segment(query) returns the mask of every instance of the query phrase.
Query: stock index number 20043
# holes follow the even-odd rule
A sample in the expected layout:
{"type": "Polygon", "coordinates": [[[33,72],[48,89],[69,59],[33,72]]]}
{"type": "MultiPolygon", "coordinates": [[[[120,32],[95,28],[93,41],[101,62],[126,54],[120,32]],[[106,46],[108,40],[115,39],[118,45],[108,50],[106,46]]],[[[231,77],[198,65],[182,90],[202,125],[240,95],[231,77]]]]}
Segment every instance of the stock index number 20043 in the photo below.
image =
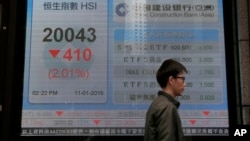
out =
{"type": "Polygon", "coordinates": [[[92,27],[86,28],[88,29],[82,28],[76,30],[72,28],[68,27],[70,28],[63,29],[59,27],[55,28],[45,27],[47,28],[44,28],[43,32],[46,33],[44,39],[43,37],[43,42],[50,42],[54,41],[56,42],[60,42],[64,40],[67,42],[73,42],[75,40],[80,40],[81,42],[85,42],[86,39],[89,42],[93,42],[95,41],[97,37],[96,36],[96,29],[92,27]]]}

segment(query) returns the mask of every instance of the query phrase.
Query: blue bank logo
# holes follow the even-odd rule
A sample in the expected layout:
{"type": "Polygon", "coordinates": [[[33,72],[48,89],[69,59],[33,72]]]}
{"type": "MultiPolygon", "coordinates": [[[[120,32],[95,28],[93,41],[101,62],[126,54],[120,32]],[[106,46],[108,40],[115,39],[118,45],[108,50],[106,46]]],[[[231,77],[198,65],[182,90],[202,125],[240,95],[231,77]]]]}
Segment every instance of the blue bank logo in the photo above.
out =
{"type": "Polygon", "coordinates": [[[129,11],[128,9],[128,5],[125,3],[121,3],[116,6],[116,11],[115,11],[118,16],[122,17],[126,16],[129,11]]]}

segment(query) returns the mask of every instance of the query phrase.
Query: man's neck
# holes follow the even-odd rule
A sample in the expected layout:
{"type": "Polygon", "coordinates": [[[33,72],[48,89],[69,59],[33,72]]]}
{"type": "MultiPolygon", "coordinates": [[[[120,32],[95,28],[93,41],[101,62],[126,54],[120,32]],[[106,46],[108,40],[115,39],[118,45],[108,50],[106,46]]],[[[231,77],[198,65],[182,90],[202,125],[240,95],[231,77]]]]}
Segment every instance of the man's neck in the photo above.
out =
{"type": "Polygon", "coordinates": [[[167,87],[165,88],[164,88],[161,90],[168,94],[174,98],[176,97],[173,93],[172,89],[171,89],[167,87]]]}

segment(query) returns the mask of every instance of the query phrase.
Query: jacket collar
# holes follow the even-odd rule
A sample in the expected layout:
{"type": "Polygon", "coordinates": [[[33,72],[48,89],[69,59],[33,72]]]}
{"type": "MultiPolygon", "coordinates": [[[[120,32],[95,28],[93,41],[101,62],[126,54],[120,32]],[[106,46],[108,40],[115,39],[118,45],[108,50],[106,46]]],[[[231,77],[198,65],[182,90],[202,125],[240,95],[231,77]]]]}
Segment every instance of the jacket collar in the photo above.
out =
{"type": "Polygon", "coordinates": [[[160,91],[159,90],[158,95],[161,95],[165,97],[169,100],[178,108],[180,106],[180,102],[175,99],[171,96],[165,92],[164,91],[160,91]]]}

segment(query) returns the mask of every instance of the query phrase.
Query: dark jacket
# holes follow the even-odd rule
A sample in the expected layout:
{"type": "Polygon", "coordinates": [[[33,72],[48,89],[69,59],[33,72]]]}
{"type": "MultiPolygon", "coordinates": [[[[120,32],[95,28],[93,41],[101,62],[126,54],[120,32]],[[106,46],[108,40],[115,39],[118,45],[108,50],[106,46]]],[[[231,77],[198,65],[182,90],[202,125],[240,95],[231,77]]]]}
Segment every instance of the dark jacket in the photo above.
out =
{"type": "Polygon", "coordinates": [[[152,102],[147,112],[146,117],[144,140],[145,141],[182,141],[183,139],[183,131],[180,118],[178,111],[177,111],[180,104],[180,103],[171,96],[166,93],[162,91],[158,91],[158,97],[152,102]]]}

